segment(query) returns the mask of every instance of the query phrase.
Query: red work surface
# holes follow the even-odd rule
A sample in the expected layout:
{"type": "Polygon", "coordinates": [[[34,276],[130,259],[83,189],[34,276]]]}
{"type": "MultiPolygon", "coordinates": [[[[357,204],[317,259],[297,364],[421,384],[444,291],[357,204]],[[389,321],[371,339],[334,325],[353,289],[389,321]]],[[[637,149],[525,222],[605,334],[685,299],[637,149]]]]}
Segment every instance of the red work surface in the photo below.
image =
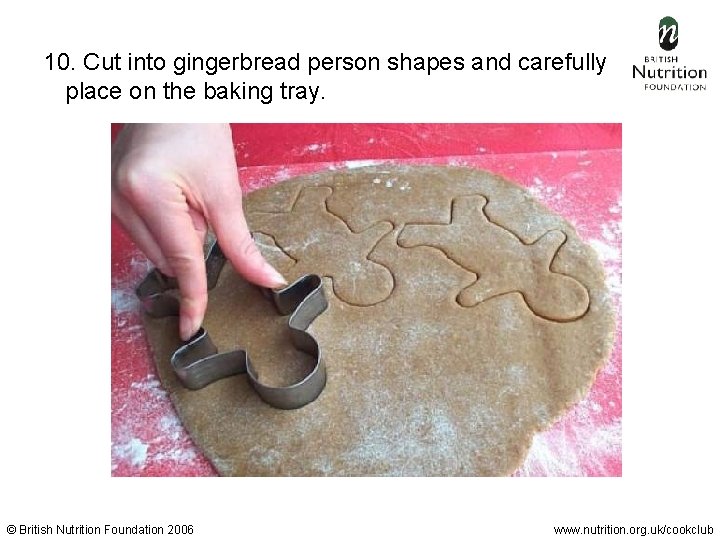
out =
{"type": "MultiPolygon", "coordinates": [[[[613,296],[617,312],[617,333],[612,355],[600,373],[588,396],[546,432],[537,434],[519,476],[620,476],[622,472],[621,439],[622,398],[621,393],[621,129],[620,125],[522,124],[383,124],[243,125],[232,126],[242,188],[247,192],[306,173],[335,168],[351,168],[374,163],[443,164],[476,167],[498,173],[526,187],[537,198],[574,224],[582,238],[595,248],[606,269],[608,287],[613,296]]],[[[112,223],[112,417],[111,471],[114,476],[182,476],[215,475],[214,469],[190,441],[155,373],[133,289],[151,267],[119,226],[112,223]]],[[[121,127],[113,126],[113,137],[121,127]]]]}

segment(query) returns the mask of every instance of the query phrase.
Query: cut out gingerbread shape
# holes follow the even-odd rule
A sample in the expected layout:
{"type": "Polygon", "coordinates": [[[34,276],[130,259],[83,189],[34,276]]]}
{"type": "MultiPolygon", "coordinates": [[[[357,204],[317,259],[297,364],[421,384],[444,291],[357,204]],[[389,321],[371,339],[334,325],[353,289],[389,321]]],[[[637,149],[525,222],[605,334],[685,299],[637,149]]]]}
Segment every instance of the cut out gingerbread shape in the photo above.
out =
{"type": "Polygon", "coordinates": [[[528,307],[535,315],[550,320],[561,322],[577,320],[587,312],[590,300],[587,289],[574,278],[551,270],[551,264],[561,246],[566,240],[566,235],[560,230],[550,230],[531,244],[526,244],[510,231],[490,221],[483,210],[489,201],[481,195],[457,197],[453,199],[450,224],[407,224],[398,238],[398,244],[403,247],[431,246],[444,252],[449,259],[478,276],[477,280],[458,294],[456,302],[465,307],[472,307],[482,302],[501,295],[516,292],[521,294],[528,307]]]}
{"type": "Polygon", "coordinates": [[[382,237],[392,230],[392,223],[379,222],[360,232],[353,232],[344,221],[327,210],[326,200],[332,193],[332,188],[323,186],[303,188],[289,212],[271,213],[249,213],[248,218],[251,229],[255,232],[263,233],[272,237],[279,248],[296,262],[292,268],[292,278],[316,272],[321,265],[324,275],[333,279],[333,288],[337,297],[348,304],[363,306],[373,305],[386,299],[393,290],[394,280],[390,271],[384,266],[369,259],[370,254],[382,237]],[[308,238],[306,224],[309,219],[313,222],[313,234],[308,238]]]}

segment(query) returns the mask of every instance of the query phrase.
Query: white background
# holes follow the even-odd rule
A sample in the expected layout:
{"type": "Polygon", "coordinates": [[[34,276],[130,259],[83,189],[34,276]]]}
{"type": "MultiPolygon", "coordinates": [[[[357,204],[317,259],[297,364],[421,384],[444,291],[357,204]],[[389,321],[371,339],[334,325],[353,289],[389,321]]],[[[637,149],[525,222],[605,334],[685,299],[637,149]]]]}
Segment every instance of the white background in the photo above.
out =
{"type": "MultiPolygon", "coordinates": [[[[717,24],[706,8],[675,1],[601,3],[415,2],[397,8],[387,1],[354,3],[266,2],[144,2],[12,3],[3,7],[1,59],[3,207],[2,311],[5,330],[2,358],[0,537],[9,524],[193,523],[196,539],[291,535],[296,538],[439,537],[551,538],[553,525],[713,524],[717,535],[718,315],[718,99],[717,24]],[[110,238],[109,127],[110,121],[401,122],[623,122],[624,275],[624,374],[623,479],[111,479],[109,467],[110,238]],[[425,56],[546,55],[593,52],[608,57],[602,76],[589,72],[474,72],[419,74],[333,72],[309,78],[303,74],[262,76],[262,81],[319,84],[326,99],[313,105],[303,102],[134,102],[129,100],[64,103],[64,87],[70,80],[124,84],[165,81],[168,74],[48,71],[46,54],[65,51],[78,61],[84,53],[234,55],[399,55],[425,56]],[[657,21],[668,14],[680,23],[679,64],[708,69],[707,92],[669,94],[643,91],[641,81],[631,79],[631,65],[661,51],[657,44],[657,21]]],[[[204,77],[198,74],[182,80],[201,85],[204,77]]]]}

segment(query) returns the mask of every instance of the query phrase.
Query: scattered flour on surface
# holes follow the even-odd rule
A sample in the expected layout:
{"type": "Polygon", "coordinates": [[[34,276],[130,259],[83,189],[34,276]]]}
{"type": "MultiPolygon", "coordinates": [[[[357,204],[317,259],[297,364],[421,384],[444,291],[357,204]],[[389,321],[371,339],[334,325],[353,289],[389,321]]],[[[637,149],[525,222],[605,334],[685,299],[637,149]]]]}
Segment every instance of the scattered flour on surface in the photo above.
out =
{"type": "Polygon", "coordinates": [[[573,171],[563,176],[562,179],[564,181],[568,180],[573,181],[582,181],[587,180],[591,177],[587,172],[583,171],[573,171]]]}
{"type": "Polygon", "coordinates": [[[163,434],[167,435],[169,439],[174,440],[179,440],[183,429],[178,417],[174,414],[167,414],[160,419],[159,426],[163,434]]]}
{"type": "MultiPolygon", "coordinates": [[[[111,305],[112,309],[115,313],[132,312],[136,311],[139,306],[139,301],[133,290],[117,289],[113,288],[111,291],[111,305]]],[[[118,325],[121,327],[127,322],[124,320],[118,325]]]]}
{"type": "Polygon", "coordinates": [[[619,221],[611,221],[602,224],[601,229],[603,238],[609,242],[615,242],[620,239],[621,233],[621,225],[619,221]]]}
{"type": "Polygon", "coordinates": [[[138,256],[131,259],[128,269],[122,275],[122,277],[112,281],[111,286],[111,309],[118,315],[138,311],[140,304],[135,294],[135,288],[145,275],[152,269],[152,265],[148,259],[142,256],[138,256]]]}
{"type": "Polygon", "coordinates": [[[293,175],[290,169],[284,167],[277,170],[273,176],[273,180],[280,181],[287,180],[293,176],[293,175]]]}
{"type": "Polygon", "coordinates": [[[597,253],[599,257],[603,262],[612,261],[620,261],[620,250],[617,248],[607,243],[600,240],[594,239],[590,239],[589,243],[597,253]]]}
{"type": "Polygon", "coordinates": [[[570,434],[555,436],[546,433],[541,435],[540,452],[536,451],[535,443],[531,448],[532,456],[528,456],[531,464],[536,457],[543,468],[543,473],[554,476],[584,476],[588,471],[588,459],[592,465],[590,469],[596,474],[605,475],[606,471],[603,465],[606,458],[617,456],[621,454],[622,430],[621,420],[618,418],[611,423],[594,428],[586,427],[573,428],[570,434]],[[543,455],[542,448],[554,451],[554,455],[543,455]]]}
{"type": "Polygon", "coordinates": [[[163,468],[193,464],[199,457],[183,428],[169,401],[167,394],[156,377],[151,374],[140,380],[131,383],[127,391],[127,400],[120,410],[115,412],[112,428],[111,469],[116,472],[121,464],[131,469],[142,470],[152,465],[162,464],[163,468]]]}
{"type": "Polygon", "coordinates": [[[622,443],[622,425],[621,418],[615,418],[605,423],[595,424],[593,419],[601,405],[593,400],[585,399],[569,415],[568,422],[564,419],[548,431],[541,432],[536,434],[523,466],[517,471],[516,476],[533,476],[537,475],[554,476],[566,476],[607,475],[605,464],[609,458],[620,456],[622,443]]]}
{"type": "Polygon", "coordinates": [[[601,233],[602,239],[596,238],[587,241],[595,251],[602,262],[606,273],[606,284],[611,294],[619,297],[622,287],[621,254],[620,244],[622,236],[622,226],[620,220],[612,220],[601,224],[601,233]]]}
{"type": "Polygon", "coordinates": [[[326,151],[331,147],[331,143],[312,143],[305,146],[298,151],[293,152],[298,155],[304,155],[311,154],[322,153],[326,151]]]}
{"type": "Polygon", "coordinates": [[[346,168],[351,169],[359,168],[369,166],[377,165],[381,163],[381,161],[375,160],[357,160],[353,161],[346,161],[342,163],[346,168]]]}
{"type": "Polygon", "coordinates": [[[565,190],[563,186],[546,185],[540,177],[535,176],[533,179],[533,185],[528,188],[529,193],[534,197],[542,202],[545,202],[562,199],[565,195],[565,190]]]}
{"type": "Polygon", "coordinates": [[[454,158],[450,158],[447,163],[450,166],[467,166],[469,163],[467,159],[460,157],[456,157],[454,158]]]}
{"type": "Polygon", "coordinates": [[[163,389],[159,380],[153,374],[149,374],[141,381],[131,383],[130,387],[133,389],[138,390],[149,395],[152,399],[161,399],[167,397],[167,392],[163,389]]]}
{"type": "Polygon", "coordinates": [[[111,281],[111,307],[112,319],[115,324],[113,331],[113,339],[130,344],[138,344],[143,333],[143,329],[140,320],[141,304],[135,293],[135,289],[138,284],[148,273],[152,268],[152,264],[142,254],[132,258],[126,270],[111,281]]]}
{"type": "Polygon", "coordinates": [[[159,452],[153,455],[151,459],[156,462],[163,462],[168,461],[179,464],[192,462],[194,460],[198,457],[197,452],[192,448],[172,448],[166,451],[159,452]]]}
{"type": "Polygon", "coordinates": [[[133,467],[143,468],[146,466],[148,450],[149,445],[134,437],[125,443],[113,445],[112,450],[112,455],[114,459],[128,461],[133,467]]]}

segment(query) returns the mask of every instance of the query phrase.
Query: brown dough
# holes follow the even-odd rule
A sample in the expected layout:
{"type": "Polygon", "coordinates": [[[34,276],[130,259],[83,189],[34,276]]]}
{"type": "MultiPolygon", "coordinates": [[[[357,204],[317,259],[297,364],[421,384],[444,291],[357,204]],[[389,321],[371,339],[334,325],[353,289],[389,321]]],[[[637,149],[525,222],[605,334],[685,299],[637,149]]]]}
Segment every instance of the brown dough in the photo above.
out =
{"type": "MultiPolygon", "coordinates": [[[[375,167],[327,172],[293,180],[248,195],[245,214],[262,252],[291,281],[308,272],[323,274],[330,307],[310,328],[322,346],[328,373],[327,387],[318,400],[297,411],[276,410],[261,401],[241,374],[194,392],[184,389],[172,373],[168,359],[178,344],[176,318],[145,321],[159,374],[192,438],[222,475],[509,475],[523,462],[534,433],[548,426],[587,392],[611,348],[614,325],[612,305],[605,287],[602,269],[592,249],[580,241],[572,226],[532,199],[525,190],[490,173],[464,168],[402,167],[375,167]]],[[[205,326],[220,350],[247,347],[263,379],[274,384],[289,384],[302,377],[312,362],[288,344],[285,317],[279,317],[256,289],[237,276],[228,263],[210,297],[205,326]]]]}

